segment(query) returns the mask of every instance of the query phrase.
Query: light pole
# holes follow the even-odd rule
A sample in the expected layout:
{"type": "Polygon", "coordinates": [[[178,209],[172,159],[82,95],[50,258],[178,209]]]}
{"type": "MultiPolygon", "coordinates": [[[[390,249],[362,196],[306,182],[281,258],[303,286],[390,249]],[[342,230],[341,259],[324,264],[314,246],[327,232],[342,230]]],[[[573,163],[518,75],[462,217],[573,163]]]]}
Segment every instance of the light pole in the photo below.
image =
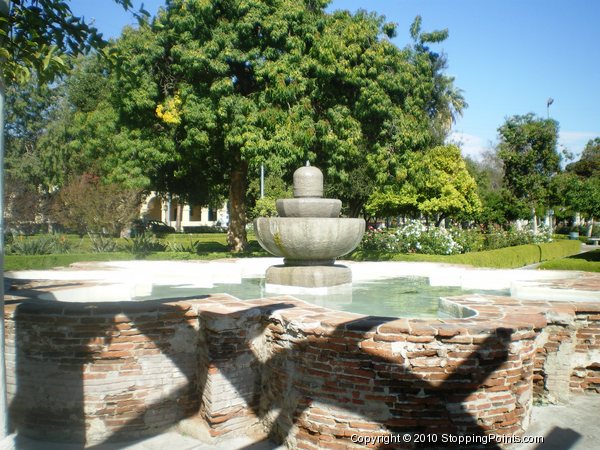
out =
{"type": "MultiPolygon", "coordinates": [[[[7,406],[6,383],[5,354],[4,313],[4,118],[5,88],[2,70],[0,65],[0,306],[0,409],[0,439],[4,439],[8,434],[8,419],[7,406]]],[[[9,0],[0,0],[0,16],[9,17],[9,0]]]]}
{"type": "Polygon", "coordinates": [[[264,197],[264,164],[261,164],[260,173],[260,198],[263,199],[264,197]]]}
{"type": "Polygon", "coordinates": [[[554,101],[552,97],[548,98],[547,103],[547,117],[549,120],[549,108],[551,104],[553,104],[554,101]]]}

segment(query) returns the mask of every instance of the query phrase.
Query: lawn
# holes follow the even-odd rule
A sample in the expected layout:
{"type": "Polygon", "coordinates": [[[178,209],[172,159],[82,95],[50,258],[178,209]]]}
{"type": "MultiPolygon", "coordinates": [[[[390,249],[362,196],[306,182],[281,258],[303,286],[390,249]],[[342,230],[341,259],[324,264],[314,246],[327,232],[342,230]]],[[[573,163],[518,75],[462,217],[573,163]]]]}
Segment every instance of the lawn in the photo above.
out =
{"type": "MultiPolygon", "coordinates": [[[[91,261],[130,260],[138,259],[157,260],[205,260],[235,257],[269,256],[260,246],[252,233],[248,235],[249,246],[248,251],[242,254],[233,254],[227,250],[226,233],[203,233],[201,234],[168,234],[156,238],[162,243],[175,242],[186,245],[197,241],[195,253],[176,251],[168,251],[152,252],[144,254],[135,254],[127,251],[105,252],[95,253],[92,249],[92,243],[89,236],[63,235],[68,244],[69,249],[68,253],[39,255],[21,255],[7,254],[4,258],[4,271],[23,270],[39,270],[57,267],[64,267],[76,262],[91,261]]],[[[127,240],[123,238],[114,239],[119,247],[126,246],[127,240]]]]}
{"type": "Polygon", "coordinates": [[[594,251],[580,254],[568,257],[545,262],[539,266],[540,269],[551,270],[574,270],[590,272],[600,272],[600,250],[596,250],[594,251]]]}

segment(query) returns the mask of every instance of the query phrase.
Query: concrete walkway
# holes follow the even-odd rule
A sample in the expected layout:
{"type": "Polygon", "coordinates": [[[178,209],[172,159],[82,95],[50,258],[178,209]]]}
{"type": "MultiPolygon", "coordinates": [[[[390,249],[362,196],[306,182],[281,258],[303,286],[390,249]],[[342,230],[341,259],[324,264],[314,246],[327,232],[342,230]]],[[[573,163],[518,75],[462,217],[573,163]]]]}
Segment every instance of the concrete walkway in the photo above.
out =
{"type": "MultiPolygon", "coordinates": [[[[600,396],[582,396],[573,396],[570,405],[558,406],[538,406],[534,407],[531,424],[525,436],[544,436],[544,442],[540,444],[516,444],[508,448],[512,450],[589,450],[599,448],[600,434],[600,396]]],[[[95,450],[285,450],[285,447],[267,441],[253,442],[246,438],[237,438],[211,445],[203,443],[193,438],[172,431],[163,434],[135,442],[97,445],[89,448],[95,450]]],[[[0,443],[0,450],[80,450],[82,446],[36,441],[23,437],[12,435],[0,443]]]]}
{"type": "MultiPolygon", "coordinates": [[[[96,445],[88,448],[95,450],[286,450],[285,448],[269,441],[254,442],[246,438],[235,438],[215,444],[207,444],[190,437],[182,435],[174,431],[170,431],[156,436],[138,441],[96,445]]],[[[19,436],[12,435],[0,443],[0,450],[82,450],[81,445],[37,441],[19,436]]]]}
{"type": "Polygon", "coordinates": [[[512,446],[511,450],[588,450],[600,448],[600,395],[580,396],[573,396],[569,405],[560,406],[552,405],[534,407],[531,423],[525,436],[544,436],[544,444],[524,444],[512,446]]]}

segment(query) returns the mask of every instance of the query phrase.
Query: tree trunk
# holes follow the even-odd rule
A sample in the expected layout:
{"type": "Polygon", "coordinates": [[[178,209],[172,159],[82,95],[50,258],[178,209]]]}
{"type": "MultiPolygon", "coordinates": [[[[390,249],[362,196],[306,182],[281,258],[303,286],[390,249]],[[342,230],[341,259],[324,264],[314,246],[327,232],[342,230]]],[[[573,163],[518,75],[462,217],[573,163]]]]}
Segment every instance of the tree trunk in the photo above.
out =
{"type": "Polygon", "coordinates": [[[227,240],[230,250],[234,252],[240,252],[245,251],[247,247],[246,222],[246,204],[245,200],[247,175],[248,167],[247,162],[241,160],[241,155],[237,154],[235,159],[230,179],[229,201],[230,205],[230,216],[227,240]]]}
{"type": "Polygon", "coordinates": [[[176,224],[175,228],[177,232],[180,232],[181,230],[182,215],[183,211],[183,206],[180,200],[179,199],[177,203],[176,216],[176,224]]]}
{"type": "Polygon", "coordinates": [[[352,198],[349,202],[349,217],[354,218],[358,218],[362,209],[364,202],[363,202],[359,200],[352,200],[352,198]]]}

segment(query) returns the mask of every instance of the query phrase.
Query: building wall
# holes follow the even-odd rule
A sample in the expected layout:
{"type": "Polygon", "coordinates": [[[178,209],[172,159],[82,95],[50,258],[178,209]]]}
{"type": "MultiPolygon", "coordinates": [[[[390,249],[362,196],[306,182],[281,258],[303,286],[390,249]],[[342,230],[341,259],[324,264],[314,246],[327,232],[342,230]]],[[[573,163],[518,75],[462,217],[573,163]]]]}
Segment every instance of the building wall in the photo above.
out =
{"type": "MultiPolygon", "coordinates": [[[[215,211],[211,208],[205,206],[184,204],[182,208],[182,216],[181,227],[208,226],[214,226],[218,224],[222,226],[227,226],[229,219],[226,202],[221,208],[215,211]]],[[[143,202],[140,212],[140,217],[152,220],[159,220],[164,222],[171,226],[176,227],[177,202],[172,200],[169,206],[169,201],[161,198],[152,192],[143,202]]]]}

